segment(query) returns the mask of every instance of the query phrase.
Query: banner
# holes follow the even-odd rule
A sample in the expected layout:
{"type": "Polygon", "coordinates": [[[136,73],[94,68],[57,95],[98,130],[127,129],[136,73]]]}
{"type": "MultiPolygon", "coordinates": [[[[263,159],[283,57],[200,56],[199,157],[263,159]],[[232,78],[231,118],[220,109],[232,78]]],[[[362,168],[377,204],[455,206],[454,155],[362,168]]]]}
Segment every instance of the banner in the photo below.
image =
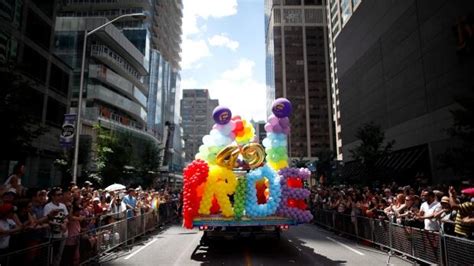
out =
{"type": "Polygon", "coordinates": [[[76,114],[65,114],[64,122],[62,126],[62,131],[60,137],[60,145],[64,148],[68,149],[73,147],[74,145],[75,128],[76,124],[76,114]]]}

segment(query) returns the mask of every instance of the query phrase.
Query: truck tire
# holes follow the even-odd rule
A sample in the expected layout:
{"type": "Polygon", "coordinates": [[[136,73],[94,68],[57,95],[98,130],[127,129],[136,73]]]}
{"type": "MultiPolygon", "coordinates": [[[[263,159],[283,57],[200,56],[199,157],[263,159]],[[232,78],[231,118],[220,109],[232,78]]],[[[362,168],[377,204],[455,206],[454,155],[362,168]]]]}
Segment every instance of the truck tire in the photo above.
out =
{"type": "Polygon", "coordinates": [[[204,230],[203,235],[200,241],[200,245],[208,245],[209,243],[209,238],[208,233],[209,232],[205,231],[204,230]]]}

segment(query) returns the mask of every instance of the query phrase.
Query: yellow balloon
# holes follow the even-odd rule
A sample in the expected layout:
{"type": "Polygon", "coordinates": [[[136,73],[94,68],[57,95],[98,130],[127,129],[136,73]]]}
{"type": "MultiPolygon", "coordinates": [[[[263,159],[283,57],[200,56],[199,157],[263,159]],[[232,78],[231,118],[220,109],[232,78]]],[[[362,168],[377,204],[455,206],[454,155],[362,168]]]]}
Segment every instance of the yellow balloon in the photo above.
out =
{"type": "Polygon", "coordinates": [[[209,173],[204,192],[203,197],[200,204],[199,212],[200,214],[209,215],[210,213],[210,208],[212,205],[212,199],[214,195],[215,195],[222,212],[222,215],[226,217],[230,217],[234,215],[234,212],[228,196],[234,193],[237,185],[237,179],[234,173],[230,170],[223,166],[215,165],[210,165],[209,173]]]}
{"type": "Polygon", "coordinates": [[[263,146],[257,143],[249,143],[242,148],[242,156],[252,169],[258,167],[264,162],[265,158],[265,152],[263,146]]]}
{"type": "Polygon", "coordinates": [[[230,169],[233,169],[236,164],[240,151],[238,146],[230,144],[220,151],[218,153],[216,157],[216,164],[223,167],[230,169]]]}

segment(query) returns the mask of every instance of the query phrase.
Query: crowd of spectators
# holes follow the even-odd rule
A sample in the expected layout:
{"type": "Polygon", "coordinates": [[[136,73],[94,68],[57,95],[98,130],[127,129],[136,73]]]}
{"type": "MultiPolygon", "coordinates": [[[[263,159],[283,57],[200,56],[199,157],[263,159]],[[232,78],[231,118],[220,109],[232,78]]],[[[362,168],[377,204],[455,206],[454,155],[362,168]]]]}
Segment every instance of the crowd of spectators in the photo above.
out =
{"type": "Polygon", "coordinates": [[[328,210],[353,217],[360,216],[377,219],[389,220],[399,224],[434,231],[443,230],[444,233],[466,238],[474,239],[474,193],[457,193],[453,187],[444,186],[422,186],[418,187],[408,186],[398,186],[395,182],[390,185],[383,185],[377,188],[363,187],[345,185],[335,186],[320,186],[312,188],[310,203],[313,211],[328,210]]]}
{"type": "Polygon", "coordinates": [[[0,188],[0,265],[4,265],[5,254],[24,249],[32,250],[22,258],[21,264],[28,265],[37,257],[44,255],[33,247],[49,242],[53,247],[53,265],[78,265],[84,258],[92,255],[97,248],[97,232],[102,228],[119,220],[128,219],[155,210],[161,215],[168,215],[162,207],[168,203],[173,206],[174,214],[179,214],[181,203],[179,191],[172,191],[168,189],[161,189],[157,191],[153,189],[144,190],[139,187],[113,191],[108,191],[93,187],[93,183],[86,181],[81,188],[73,183],[64,188],[56,187],[45,189],[31,188],[27,189],[21,185],[21,174],[23,170],[21,165],[6,181],[0,188]]]}

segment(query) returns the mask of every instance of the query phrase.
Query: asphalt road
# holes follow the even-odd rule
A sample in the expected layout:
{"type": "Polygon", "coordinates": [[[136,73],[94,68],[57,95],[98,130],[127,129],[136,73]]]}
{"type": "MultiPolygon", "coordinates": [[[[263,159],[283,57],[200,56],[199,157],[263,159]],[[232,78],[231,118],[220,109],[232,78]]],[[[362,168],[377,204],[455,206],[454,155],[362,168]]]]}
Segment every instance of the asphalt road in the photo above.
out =
{"type": "MultiPolygon", "coordinates": [[[[141,242],[131,249],[114,253],[108,257],[104,264],[109,266],[128,265],[273,265],[372,265],[387,265],[388,255],[382,251],[359,245],[354,242],[338,236],[313,225],[302,225],[294,227],[283,233],[279,241],[271,238],[253,240],[249,238],[238,240],[220,240],[214,241],[208,246],[200,246],[200,240],[203,233],[196,230],[186,230],[177,225],[173,225],[141,242]]],[[[390,257],[390,265],[411,265],[410,263],[395,257],[390,257]]]]}

